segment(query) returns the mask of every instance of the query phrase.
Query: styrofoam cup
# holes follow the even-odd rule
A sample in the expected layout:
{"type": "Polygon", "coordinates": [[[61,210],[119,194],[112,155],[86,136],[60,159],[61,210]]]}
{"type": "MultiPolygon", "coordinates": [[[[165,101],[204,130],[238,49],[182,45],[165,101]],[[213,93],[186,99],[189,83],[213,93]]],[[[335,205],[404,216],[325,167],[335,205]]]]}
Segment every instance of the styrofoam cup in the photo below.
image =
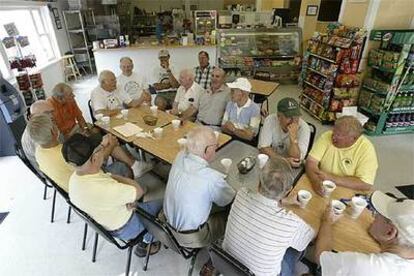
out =
{"type": "Polygon", "coordinates": [[[354,219],[358,218],[363,211],[367,205],[367,201],[363,198],[358,196],[353,196],[350,204],[352,209],[351,210],[351,217],[354,219]]]}
{"type": "Polygon", "coordinates": [[[331,203],[333,213],[337,216],[341,216],[346,208],[346,205],[342,202],[338,200],[332,200],[331,203]]]}
{"type": "Polygon", "coordinates": [[[185,149],[185,147],[187,143],[187,139],[185,138],[181,138],[177,140],[177,141],[179,145],[181,150],[185,149]]]}
{"type": "Polygon", "coordinates": [[[123,119],[127,119],[128,115],[128,109],[122,109],[121,112],[123,119]]]}
{"type": "Polygon", "coordinates": [[[222,159],[221,159],[220,163],[222,164],[225,170],[225,173],[228,174],[230,170],[232,164],[232,160],[229,158],[224,158],[222,159]]]}
{"type": "Polygon", "coordinates": [[[101,119],[102,121],[104,126],[108,127],[110,124],[110,118],[109,116],[105,116],[101,119]]]}
{"type": "Polygon", "coordinates": [[[266,164],[269,158],[269,156],[265,154],[258,154],[259,166],[261,170],[266,164]]]}
{"type": "Polygon", "coordinates": [[[311,199],[312,198],[312,194],[309,191],[305,190],[299,190],[298,193],[297,197],[301,208],[305,208],[308,203],[311,199]]]}
{"type": "Polygon", "coordinates": [[[157,115],[158,107],[159,106],[154,105],[150,107],[150,109],[153,115],[156,116],[157,115]]]}
{"type": "Polygon", "coordinates": [[[103,114],[99,113],[95,115],[96,120],[101,121],[104,116],[103,114]]]}
{"type": "Polygon", "coordinates": [[[216,131],[214,131],[214,133],[217,141],[219,138],[220,132],[216,131]]]}
{"type": "Polygon", "coordinates": [[[162,137],[163,129],[158,127],[159,128],[156,128],[152,131],[154,131],[154,134],[155,138],[160,138],[162,137]]]}
{"type": "Polygon", "coordinates": [[[324,197],[329,198],[332,192],[336,189],[336,185],[333,181],[329,180],[325,180],[322,182],[323,190],[324,197]]]}
{"type": "Polygon", "coordinates": [[[172,125],[174,129],[174,130],[178,130],[178,129],[180,126],[181,121],[176,119],[172,120],[172,125]]]}

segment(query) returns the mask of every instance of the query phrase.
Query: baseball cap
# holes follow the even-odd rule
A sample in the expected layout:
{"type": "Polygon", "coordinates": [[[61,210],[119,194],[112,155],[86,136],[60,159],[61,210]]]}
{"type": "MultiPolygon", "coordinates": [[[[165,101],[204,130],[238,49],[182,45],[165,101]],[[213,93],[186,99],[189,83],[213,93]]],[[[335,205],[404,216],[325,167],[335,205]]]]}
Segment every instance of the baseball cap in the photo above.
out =
{"type": "Polygon", "coordinates": [[[95,139],[92,139],[79,133],[75,133],[75,134],[65,141],[62,147],[62,154],[66,162],[74,164],[76,166],[81,166],[86,163],[93,153],[95,148],[101,143],[95,139]]]}
{"type": "Polygon", "coordinates": [[[371,196],[371,203],[375,210],[383,216],[390,220],[398,230],[400,236],[401,235],[414,246],[414,200],[406,198],[402,198],[400,199],[392,197],[380,191],[375,191],[371,196]]]}
{"type": "Polygon", "coordinates": [[[278,102],[277,109],[277,111],[281,113],[286,117],[302,116],[301,115],[300,108],[298,103],[295,99],[288,97],[286,98],[284,98],[278,102]]]}
{"type": "Polygon", "coordinates": [[[227,83],[227,86],[231,88],[239,89],[246,92],[251,92],[252,85],[251,85],[250,81],[246,78],[237,78],[236,81],[235,81],[231,83],[227,83]]]}
{"type": "Polygon", "coordinates": [[[158,56],[159,58],[163,57],[167,57],[170,56],[169,51],[166,49],[161,49],[159,52],[158,56]]]}

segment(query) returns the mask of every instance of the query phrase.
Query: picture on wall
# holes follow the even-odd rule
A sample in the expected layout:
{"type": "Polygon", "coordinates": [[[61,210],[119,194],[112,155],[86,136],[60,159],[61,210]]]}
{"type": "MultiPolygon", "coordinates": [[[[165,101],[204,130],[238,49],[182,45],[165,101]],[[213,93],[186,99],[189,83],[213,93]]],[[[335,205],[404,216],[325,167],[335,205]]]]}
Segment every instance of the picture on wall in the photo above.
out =
{"type": "Polygon", "coordinates": [[[307,8],[306,12],[306,16],[317,16],[318,10],[318,6],[316,5],[308,5],[307,8]]]}

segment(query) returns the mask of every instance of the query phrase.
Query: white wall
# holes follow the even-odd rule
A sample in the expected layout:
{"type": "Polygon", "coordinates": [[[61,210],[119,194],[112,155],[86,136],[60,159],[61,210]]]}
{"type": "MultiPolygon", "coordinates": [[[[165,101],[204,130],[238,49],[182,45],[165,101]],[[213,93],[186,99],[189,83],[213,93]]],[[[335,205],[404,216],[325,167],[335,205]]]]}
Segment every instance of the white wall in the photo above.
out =
{"type": "Polygon", "coordinates": [[[63,10],[67,9],[67,5],[64,1],[60,0],[57,2],[48,3],[48,6],[50,6],[58,9],[59,17],[62,25],[62,29],[58,30],[56,26],[55,20],[52,12],[50,12],[50,16],[52,25],[56,36],[57,42],[60,52],[61,55],[64,55],[65,52],[70,51],[70,48],[67,35],[63,17],[63,10]]]}

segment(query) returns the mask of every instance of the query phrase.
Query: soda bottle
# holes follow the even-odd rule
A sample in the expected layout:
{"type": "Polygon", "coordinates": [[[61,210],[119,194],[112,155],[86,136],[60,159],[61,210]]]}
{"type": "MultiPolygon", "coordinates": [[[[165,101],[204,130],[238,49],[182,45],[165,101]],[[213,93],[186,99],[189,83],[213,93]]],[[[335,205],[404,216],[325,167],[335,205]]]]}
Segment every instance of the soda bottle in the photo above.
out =
{"type": "Polygon", "coordinates": [[[393,125],[394,115],[391,115],[386,122],[385,126],[386,128],[390,128],[394,126],[393,125]]]}

